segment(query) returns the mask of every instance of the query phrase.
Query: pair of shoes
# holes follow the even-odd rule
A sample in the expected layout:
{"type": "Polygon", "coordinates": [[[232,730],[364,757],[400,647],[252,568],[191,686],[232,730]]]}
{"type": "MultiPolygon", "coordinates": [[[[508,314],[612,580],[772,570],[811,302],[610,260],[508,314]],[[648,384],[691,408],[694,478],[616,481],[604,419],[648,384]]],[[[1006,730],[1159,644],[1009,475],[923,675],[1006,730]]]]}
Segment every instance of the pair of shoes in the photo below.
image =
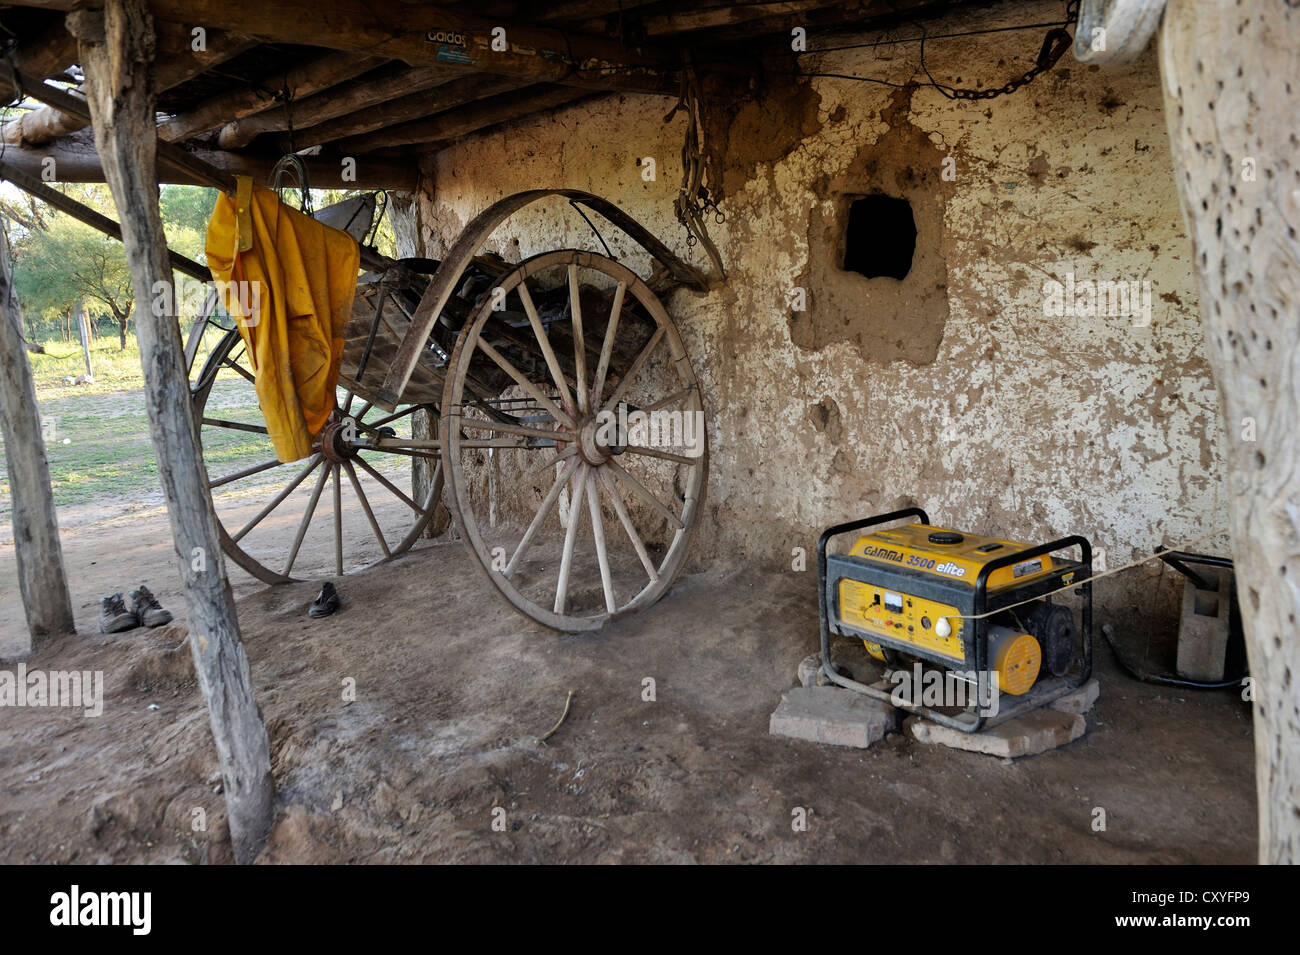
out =
{"type": "Polygon", "coordinates": [[[309,616],[313,618],[319,618],[331,615],[339,609],[340,599],[335,587],[332,583],[326,581],[317,597],[309,607],[309,616]]]}
{"type": "Polygon", "coordinates": [[[121,593],[102,598],[99,625],[100,632],[107,634],[122,632],[133,629],[143,625],[150,628],[164,625],[173,621],[173,614],[161,607],[156,597],[143,584],[136,590],[131,592],[132,608],[128,611],[121,593]]]}

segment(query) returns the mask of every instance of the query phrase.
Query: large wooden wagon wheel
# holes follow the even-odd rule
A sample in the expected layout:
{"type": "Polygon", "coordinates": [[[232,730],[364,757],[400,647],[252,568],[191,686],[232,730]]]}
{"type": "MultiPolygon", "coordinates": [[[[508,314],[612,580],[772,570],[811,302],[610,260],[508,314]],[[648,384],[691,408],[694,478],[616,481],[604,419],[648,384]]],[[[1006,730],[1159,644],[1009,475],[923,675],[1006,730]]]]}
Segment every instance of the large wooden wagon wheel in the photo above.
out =
{"type": "Polygon", "coordinates": [[[588,630],[653,603],[668,589],[684,562],[705,489],[707,452],[701,391],[676,328],[652,290],[632,271],[604,255],[570,249],[536,255],[502,276],[462,332],[450,360],[442,403],[441,440],[449,510],[485,575],[513,606],[538,622],[563,631],[588,630]],[[638,415],[660,426],[637,430],[638,415]],[[619,430],[619,421],[634,423],[630,430],[619,430]]]}
{"type": "Polygon", "coordinates": [[[410,403],[389,413],[355,397],[344,384],[335,415],[315,440],[309,458],[282,465],[275,456],[262,416],[227,410],[257,408],[253,374],[239,330],[231,330],[214,346],[192,387],[192,399],[225,554],[243,569],[269,584],[337,576],[386,560],[409,549],[432,519],[443,488],[439,463],[424,499],[416,502],[400,485],[409,486],[411,457],[437,457],[428,450],[378,446],[399,436],[421,405],[410,403]]]}

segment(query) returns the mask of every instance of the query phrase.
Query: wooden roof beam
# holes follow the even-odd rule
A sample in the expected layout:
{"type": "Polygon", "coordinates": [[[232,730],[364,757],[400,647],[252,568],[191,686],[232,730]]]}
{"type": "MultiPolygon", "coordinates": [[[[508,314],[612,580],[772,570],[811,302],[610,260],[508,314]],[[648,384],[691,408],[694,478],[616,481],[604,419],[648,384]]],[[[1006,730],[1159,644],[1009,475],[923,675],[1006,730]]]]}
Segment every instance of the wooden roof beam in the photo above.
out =
{"type": "MultiPolygon", "coordinates": [[[[330,122],[323,123],[301,132],[295,130],[294,145],[299,148],[334,142],[420,119],[530,85],[521,78],[487,75],[464,76],[440,86],[431,94],[427,92],[401,97],[379,105],[351,113],[330,122]]],[[[279,144],[281,149],[288,151],[287,137],[282,137],[279,144]]]]}
{"type": "Polygon", "coordinates": [[[260,134],[287,130],[292,125],[297,145],[297,132],[360,110],[364,110],[409,94],[418,94],[457,78],[459,74],[444,67],[422,67],[396,69],[386,75],[352,84],[301,100],[228,124],[222,128],[217,141],[223,150],[245,146],[260,134]]]}
{"type": "Polygon", "coordinates": [[[343,156],[389,147],[421,144],[442,143],[479,130],[567,104],[591,94],[587,91],[561,86],[530,87],[492,97],[473,104],[441,113],[431,117],[338,141],[333,147],[343,156]]]}
{"type": "MultiPolygon", "coordinates": [[[[55,181],[103,183],[105,176],[89,130],[82,130],[42,147],[11,145],[4,149],[3,164],[6,170],[39,179],[46,170],[46,160],[53,158],[55,181]]],[[[312,187],[335,189],[392,189],[412,191],[416,188],[418,173],[415,158],[369,158],[355,163],[355,179],[343,180],[344,166],[337,156],[302,156],[312,187]]],[[[159,182],[216,187],[215,178],[223,176],[223,188],[233,188],[234,175],[247,175],[264,184],[280,156],[199,149],[185,154],[191,161],[185,166],[169,164],[161,158],[161,142],[158,168],[159,182]]]]}
{"type": "Polygon", "coordinates": [[[844,8],[844,0],[792,0],[785,2],[736,3],[729,6],[713,6],[652,15],[643,20],[644,28],[647,36],[677,35],[689,32],[735,26],[753,21],[786,16],[797,16],[811,11],[834,6],[844,8]]]}
{"type": "MultiPolygon", "coordinates": [[[[28,174],[0,159],[0,176],[34,197],[111,237],[122,240],[121,226],[115,221],[91,208],[52,188],[39,178],[28,174]]],[[[211,281],[212,276],[207,267],[169,248],[168,253],[172,268],[202,282],[211,281]]]]}
{"type": "Polygon", "coordinates": [[[287,89],[292,100],[303,99],[381,66],[386,61],[382,58],[348,53],[330,53],[299,64],[291,69],[262,77],[258,83],[225,92],[206,101],[202,104],[159,125],[159,137],[165,142],[177,142],[272,108],[281,102],[283,91],[287,89]]]}
{"type": "Polygon", "coordinates": [[[43,79],[58,75],[77,61],[77,42],[66,30],[61,17],[58,21],[30,41],[18,45],[14,51],[12,61],[15,68],[27,74],[43,79]]]}
{"type": "MultiPolygon", "coordinates": [[[[151,0],[150,6],[156,20],[184,24],[203,23],[214,29],[238,31],[265,41],[319,46],[335,50],[350,50],[402,60],[413,66],[442,66],[466,72],[487,72],[592,89],[623,90],[678,95],[680,82],[672,73],[674,58],[654,51],[639,54],[605,37],[547,28],[509,25],[424,4],[377,8],[364,0],[277,0],[151,0]],[[504,39],[492,31],[505,29],[504,39]]],[[[58,7],[70,0],[26,0],[28,6],[58,7]]]]}
{"type": "MultiPolygon", "coordinates": [[[[180,41],[182,51],[157,59],[154,69],[155,84],[159,91],[170,89],[256,46],[258,42],[244,35],[213,31],[207,37],[205,51],[192,51],[187,32],[183,38],[177,37],[172,42],[180,41]]],[[[9,144],[42,145],[83,128],[90,122],[86,116],[72,114],[48,107],[29,112],[0,127],[0,141],[9,144]]],[[[33,89],[23,89],[27,95],[40,98],[33,89]]],[[[170,31],[170,35],[175,36],[176,31],[170,31]]]]}
{"type": "Polygon", "coordinates": [[[543,21],[571,21],[594,20],[621,13],[628,13],[634,8],[659,1],[657,0],[570,0],[570,2],[553,4],[536,14],[536,19],[543,21]]]}

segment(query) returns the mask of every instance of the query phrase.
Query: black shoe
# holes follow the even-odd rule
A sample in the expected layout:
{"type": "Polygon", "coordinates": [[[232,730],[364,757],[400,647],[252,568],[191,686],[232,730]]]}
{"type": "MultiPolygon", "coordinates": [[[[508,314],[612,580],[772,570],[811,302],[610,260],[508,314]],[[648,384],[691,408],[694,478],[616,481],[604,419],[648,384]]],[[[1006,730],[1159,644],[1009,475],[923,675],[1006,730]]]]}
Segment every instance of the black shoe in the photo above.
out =
{"type": "Polygon", "coordinates": [[[113,595],[101,598],[101,611],[99,617],[99,628],[101,633],[109,634],[121,632],[137,628],[140,624],[139,616],[135,613],[127,610],[121,592],[113,595]]]}
{"type": "Polygon", "coordinates": [[[309,608],[309,616],[313,618],[319,618],[331,615],[339,608],[340,598],[333,584],[326,581],[318,595],[309,608]]]}

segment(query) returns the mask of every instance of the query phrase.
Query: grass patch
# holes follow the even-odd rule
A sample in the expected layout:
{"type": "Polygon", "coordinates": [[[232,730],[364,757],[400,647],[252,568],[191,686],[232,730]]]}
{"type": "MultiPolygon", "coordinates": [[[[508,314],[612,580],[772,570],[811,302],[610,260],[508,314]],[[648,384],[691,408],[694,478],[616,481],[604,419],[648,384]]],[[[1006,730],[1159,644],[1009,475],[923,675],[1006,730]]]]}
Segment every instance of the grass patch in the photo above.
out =
{"type": "MultiPolygon", "coordinates": [[[[138,348],[132,337],[123,351],[115,339],[100,339],[91,352],[97,380],[91,385],[67,385],[62,379],[85,372],[79,343],[48,342],[45,355],[30,354],[37,390],[38,405],[43,420],[52,491],[57,506],[110,501],[160,490],[158,472],[147,416],[138,348]]],[[[267,435],[224,429],[205,428],[202,435],[204,460],[213,476],[230,474],[275,457],[267,435]]],[[[223,372],[214,384],[209,401],[209,417],[260,425],[265,423],[251,386],[232,372],[223,372]]],[[[276,468],[221,489],[243,495],[271,494],[296,472],[291,468],[276,468]]],[[[374,464],[390,476],[409,472],[409,459],[385,456],[374,464]]],[[[11,504],[3,441],[0,437],[0,505],[11,504]]],[[[224,333],[210,329],[199,351],[199,364],[224,333]]],[[[400,434],[409,435],[409,418],[396,422],[400,434]]]]}

